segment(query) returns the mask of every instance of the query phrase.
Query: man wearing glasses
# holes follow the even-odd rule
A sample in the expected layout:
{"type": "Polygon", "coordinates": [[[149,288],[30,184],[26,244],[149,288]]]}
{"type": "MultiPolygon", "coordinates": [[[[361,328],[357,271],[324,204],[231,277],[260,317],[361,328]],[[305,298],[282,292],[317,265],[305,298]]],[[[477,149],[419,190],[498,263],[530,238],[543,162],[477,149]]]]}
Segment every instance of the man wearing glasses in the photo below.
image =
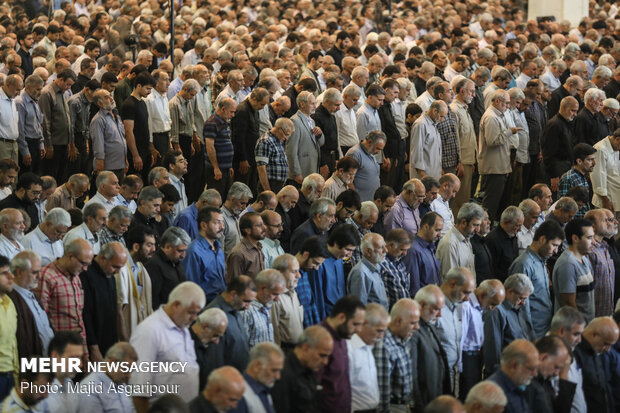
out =
{"type": "Polygon", "coordinates": [[[418,207],[424,200],[426,196],[426,189],[423,183],[418,179],[412,179],[404,184],[403,189],[395,204],[385,217],[385,227],[386,231],[397,228],[402,228],[408,231],[413,236],[417,233],[420,226],[420,217],[418,207]]]}
{"type": "Polygon", "coordinates": [[[271,268],[274,260],[279,256],[285,253],[280,243],[279,239],[283,231],[282,217],[277,212],[269,210],[266,210],[261,213],[261,217],[266,227],[265,238],[260,241],[265,260],[265,268],[271,268]]]}

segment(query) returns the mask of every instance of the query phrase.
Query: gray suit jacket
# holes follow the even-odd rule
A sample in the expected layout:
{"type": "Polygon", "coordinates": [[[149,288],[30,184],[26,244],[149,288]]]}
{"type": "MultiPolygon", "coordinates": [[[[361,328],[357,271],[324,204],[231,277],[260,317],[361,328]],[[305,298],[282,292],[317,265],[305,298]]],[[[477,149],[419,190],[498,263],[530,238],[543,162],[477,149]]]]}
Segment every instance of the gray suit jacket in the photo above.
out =
{"type": "Polygon", "coordinates": [[[413,368],[413,398],[415,402],[414,413],[421,413],[426,405],[435,398],[443,394],[451,394],[451,389],[447,358],[445,353],[440,343],[438,333],[434,326],[420,319],[420,329],[414,333],[410,341],[410,345],[413,368]]]}
{"type": "Polygon", "coordinates": [[[320,165],[320,148],[324,143],[324,136],[315,137],[310,130],[315,126],[315,122],[310,117],[311,127],[307,122],[305,116],[298,111],[296,114],[291,117],[295,128],[286,145],[286,151],[289,167],[289,178],[292,179],[297,175],[301,175],[305,177],[313,173],[318,173],[320,165]]]}

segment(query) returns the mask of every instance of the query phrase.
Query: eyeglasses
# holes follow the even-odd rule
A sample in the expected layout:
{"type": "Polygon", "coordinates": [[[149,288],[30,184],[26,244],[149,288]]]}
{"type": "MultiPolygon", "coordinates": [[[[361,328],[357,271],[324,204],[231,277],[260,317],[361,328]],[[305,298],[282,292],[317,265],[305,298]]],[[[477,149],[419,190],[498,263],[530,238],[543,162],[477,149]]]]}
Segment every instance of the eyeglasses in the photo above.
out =
{"type": "Polygon", "coordinates": [[[281,223],[279,224],[266,224],[267,226],[279,228],[283,227],[283,224],[281,223]]]}

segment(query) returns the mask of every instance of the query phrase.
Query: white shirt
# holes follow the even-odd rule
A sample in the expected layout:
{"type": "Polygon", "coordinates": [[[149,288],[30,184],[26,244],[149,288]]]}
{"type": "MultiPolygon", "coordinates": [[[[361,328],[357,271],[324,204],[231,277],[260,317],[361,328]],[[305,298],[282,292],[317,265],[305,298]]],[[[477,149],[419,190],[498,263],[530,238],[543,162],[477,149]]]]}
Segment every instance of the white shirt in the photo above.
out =
{"type": "Polygon", "coordinates": [[[452,267],[463,266],[469,269],[475,277],[474,256],[470,241],[461,234],[455,226],[447,234],[440,239],[437,247],[436,256],[440,263],[440,273],[443,278],[452,267]]]}
{"type": "Polygon", "coordinates": [[[112,210],[111,209],[118,205],[119,205],[119,203],[116,197],[115,197],[110,200],[104,197],[101,193],[97,192],[87,203],[86,201],[84,208],[88,205],[95,203],[99,203],[105,208],[108,213],[112,210]]]}
{"type": "Polygon", "coordinates": [[[516,234],[518,243],[519,255],[523,253],[526,249],[528,247],[532,244],[534,235],[537,228],[534,224],[531,229],[528,230],[525,226],[522,226],[520,231],[516,234]]]}
{"type": "Polygon", "coordinates": [[[23,245],[17,240],[13,242],[7,238],[2,234],[0,237],[0,255],[7,257],[10,261],[16,255],[20,252],[24,250],[23,245]],[[14,242],[17,244],[16,246],[14,242]]]}
{"type": "Polygon", "coordinates": [[[539,78],[550,90],[552,92],[556,89],[561,86],[561,81],[557,78],[547,69],[539,78]]]}
{"type": "Polygon", "coordinates": [[[619,152],[613,150],[608,136],[594,145],[597,150],[595,156],[596,162],[591,177],[594,194],[592,203],[601,209],[602,205],[601,195],[609,197],[616,211],[620,211],[620,167],[619,152]]]}
{"type": "Polygon", "coordinates": [[[450,208],[449,201],[444,201],[441,195],[439,194],[436,199],[432,202],[430,206],[431,210],[439,214],[444,220],[444,224],[441,235],[445,235],[454,225],[454,216],[450,208]]]}
{"type": "Polygon", "coordinates": [[[93,249],[94,255],[98,255],[100,248],[100,242],[98,237],[91,233],[86,224],[87,223],[82,223],[81,225],[74,228],[65,234],[63,238],[63,242],[67,243],[75,239],[80,238],[87,240],[91,245],[93,249]]]}
{"type": "MultiPolygon", "coordinates": [[[[178,385],[178,391],[177,395],[187,403],[199,395],[198,380],[199,367],[197,363],[193,340],[187,327],[183,328],[178,327],[164,311],[162,306],[138,325],[131,336],[130,343],[137,352],[139,362],[186,362],[184,372],[168,373],[163,372],[157,373],[132,373],[129,385],[144,385],[148,383],[152,385],[178,385]]],[[[134,393],[134,396],[143,397],[149,397],[149,394],[134,393]]],[[[150,398],[152,402],[162,394],[152,394],[150,398]]]]}
{"type": "Polygon", "coordinates": [[[353,411],[374,409],[378,406],[380,397],[379,392],[376,366],[374,356],[372,351],[373,345],[368,345],[355,333],[350,340],[347,340],[347,346],[349,362],[349,370],[351,389],[351,410],[353,411]]]}
{"type": "Polygon", "coordinates": [[[16,106],[15,99],[9,99],[1,86],[0,89],[0,138],[12,140],[17,140],[19,136],[18,118],[18,114],[16,106]]]}
{"type": "Polygon", "coordinates": [[[517,85],[520,89],[525,90],[528,82],[532,79],[532,78],[527,75],[523,73],[521,73],[516,79],[515,81],[517,85]]]}
{"type": "Polygon", "coordinates": [[[78,408],[79,398],[73,393],[68,393],[68,385],[74,386],[73,380],[69,378],[65,379],[64,384],[60,382],[56,377],[52,383],[53,388],[58,389],[54,392],[50,392],[48,397],[41,402],[37,407],[42,407],[42,411],[57,412],[74,413],[78,412],[78,408]]]}
{"type": "Polygon", "coordinates": [[[135,412],[132,399],[124,390],[124,386],[114,383],[106,373],[102,372],[92,372],[80,382],[81,385],[90,386],[89,388],[97,388],[93,386],[102,386],[103,392],[97,392],[97,391],[82,393],[73,396],[79,400],[79,411],[92,413],[101,412],[118,412],[131,413],[135,412]]]}
{"type": "Polygon", "coordinates": [[[196,49],[192,49],[185,53],[180,65],[181,69],[182,69],[189,65],[195,65],[199,63],[200,62],[200,58],[197,54],[195,50],[196,49]]]}
{"type": "Polygon", "coordinates": [[[571,413],[587,413],[587,406],[585,401],[585,397],[582,386],[583,382],[583,378],[582,374],[581,369],[574,358],[569,369],[568,380],[572,382],[577,384],[573,401],[571,409],[571,413]]]}
{"type": "Polygon", "coordinates": [[[152,88],[152,92],[144,101],[147,107],[149,130],[151,142],[153,133],[169,132],[171,128],[171,120],[169,106],[169,102],[166,94],[161,94],[152,88]]]}
{"type": "Polygon", "coordinates": [[[415,101],[415,102],[422,110],[424,112],[428,111],[431,105],[435,100],[430,94],[428,91],[426,91],[420,95],[415,101]]]}
{"type": "Polygon", "coordinates": [[[406,101],[402,101],[398,98],[396,98],[391,102],[391,106],[397,130],[403,140],[408,137],[408,133],[406,125],[406,108],[408,104],[406,101]]]}
{"type": "Polygon", "coordinates": [[[360,142],[357,132],[357,125],[355,107],[347,108],[345,104],[342,104],[339,110],[335,114],[338,132],[338,146],[347,146],[349,147],[354,146],[360,142]]]}
{"type": "Polygon", "coordinates": [[[64,253],[64,249],[62,240],[58,240],[53,242],[43,233],[39,227],[37,227],[22,239],[22,244],[26,250],[27,249],[37,252],[41,258],[42,266],[45,266],[56,259],[61,257],[64,253]]]}
{"type": "Polygon", "coordinates": [[[174,211],[174,215],[177,216],[181,210],[185,209],[188,205],[187,195],[186,194],[184,184],[181,180],[171,173],[169,174],[170,182],[177,190],[182,199],[179,202],[175,204],[174,211]]]}
{"type": "Polygon", "coordinates": [[[11,186],[7,186],[3,188],[0,188],[0,200],[4,199],[13,192],[11,186]]]}
{"type": "MultiPolygon", "coordinates": [[[[81,54],[72,65],[72,69],[77,76],[80,73],[81,69],[81,61],[89,57],[86,53],[81,54]]],[[[95,60],[96,66],[96,70],[100,69],[99,68],[99,65],[95,60]]]]}

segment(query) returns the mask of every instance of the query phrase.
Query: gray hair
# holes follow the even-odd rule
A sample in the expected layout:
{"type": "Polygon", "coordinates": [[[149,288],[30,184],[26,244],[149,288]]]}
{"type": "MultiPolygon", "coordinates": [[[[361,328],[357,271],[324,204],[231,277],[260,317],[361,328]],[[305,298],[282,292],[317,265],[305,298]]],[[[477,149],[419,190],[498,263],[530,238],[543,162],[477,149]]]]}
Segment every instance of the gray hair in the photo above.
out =
{"type": "Polygon", "coordinates": [[[351,77],[352,79],[366,74],[369,74],[369,72],[367,68],[363,66],[358,66],[354,68],[351,74],[351,77]]]}
{"type": "Polygon", "coordinates": [[[467,274],[468,270],[464,267],[452,267],[443,277],[443,282],[447,283],[453,281],[451,280],[456,280],[458,286],[462,286],[467,280],[467,274]]]}
{"type": "Polygon", "coordinates": [[[270,290],[275,288],[278,285],[286,286],[286,281],[283,276],[278,270],[272,269],[264,269],[257,274],[254,280],[257,288],[264,286],[265,287],[270,290]]]}
{"type": "Polygon", "coordinates": [[[588,102],[592,100],[593,99],[605,99],[606,97],[605,92],[597,88],[594,87],[587,90],[584,95],[584,102],[588,102]]]}
{"type": "MultiPolygon", "coordinates": [[[[194,282],[186,281],[177,285],[170,293],[168,299],[168,303],[178,302],[185,308],[189,307],[193,304],[198,304],[199,307],[204,307],[206,303],[206,297],[202,288],[194,282]]],[[[169,229],[175,228],[173,226],[169,229]]]]}
{"type": "MultiPolygon", "coordinates": [[[[612,71],[606,66],[598,66],[593,72],[592,78],[596,76],[610,78],[612,75],[612,71]]],[[[604,56],[601,56],[601,60],[602,58],[604,56]]],[[[612,56],[607,55],[610,57],[612,56]]]]}
{"type": "Polygon", "coordinates": [[[191,239],[185,230],[178,227],[172,226],[167,229],[162,235],[160,239],[160,246],[164,247],[164,246],[168,244],[172,247],[176,247],[180,245],[188,245],[191,243],[191,239]]]}
{"type": "Polygon", "coordinates": [[[30,271],[32,267],[32,262],[37,260],[41,262],[40,256],[35,252],[31,250],[23,250],[14,256],[10,263],[10,269],[13,274],[18,269],[26,271],[30,271]]]}
{"type": "Polygon", "coordinates": [[[498,287],[502,285],[501,281],[494,279],[488,279],[483,281],[479,284],[478,288],[481,288],[484,293],[490,298],[494,297],[501,289],[495,287],[498,287]]]}
{"type": "Polygon", "coordinates": [[[71,255],[75,256],[81,252],[82,250],[82,245],[81,245],[84,240],[83,238],[75,238],[69,241],[67,237],[63,241],[64,254],[65,256],[70,254],[71,255]]]}
{"type": "Polygon", "coordinates": [[[376,131],[371,131],[365,136],[364,140],[368,140],[369,141],[373,144],[375,144],[381,140],[387,142],[387,139],[386,134],[379,130],[374,130],[376,131]]]}
{"type": "Polygon", "coordinates": [[[336,205],[334,201],[329,198],[323,197],[314,201],[311,205],[309,209],[309,218],[313,218],[320,214],[325,214],[328,210],[330,205],[335,207],[336,205]]]}
{"type": "Polygon", "coordinates": [[[164,172],[168,172],[167,169],[161,166],[157,166],[152,169],[151,170],[148,174],[147,179],[148,182],[152,184],[154,181],[159,180],[164,172]]]}
{"type": "Polygon", "coordinates": [[[87,218],[90,217],[94,219],[96,219],[99,210],[105,210],[105,208],[102,204],[97,202],[93,202],[88,204],[84,206],[82,213],[82,217],[84,222],[87,222],[87,218]]]}
{"type": "Polygon", "coordinates": [[[531,199],[527,198],[522,201],[521,202],[518,207],[522,212],[524,216],[526,216],[530,214],[536,207],[539,207],[537,203],[531,199]]]}
{"type": "Polygon", "coordinates": [[[486,409],[490,409],[499,406],[505,407],[507,404],[507,398],[502,388],[495,383],[489,380],[487,380],[479,383],[472,387],[465,400],[466,408],[474,404],[478,404],[486,409]]]}
{"type": "Polygon", "coordinates": [[[134,216],[133,215],[130,209],[123,205],[117,205],[111,209],[108,215],[109,220],[113,219],[119,221],[123,219],[130,219],[134,216]]]}
{"type": "Polygon", "coordinates": [[[568,212],[575,212],[578,210],[578,206],[575,200],[572,198],[565,196],[564,196],[557,201],[555,208],[557,210],[568,212]]]}
{"type": "Polygon", "coordinates": [[[366,310],[365,319],[367,324],[372,327],[377,326],[382,323],[390,321],[390,316],[383,306],[377,303],[370,303],[366,305],[366,310]]]}
{"type": "Polygon", "coordinates": [[[571,330],[574,324],[582,325],[586,325],[586,320],[584,316],[580,311],[573,307],[567,306],[563,306],[557,311],[553,317],[550,325],[549,332],[552,333],[556,332],[562,327],[567,330],[571,330]]]}
{"type": "Polygon", "coordinates": [[[284,358],[284,353],[281,348],[277,345],[271,342],[261,342],[253,347],[250,351],[249,356],[249,361],[250,363],[257,360],[264,364],[269,363],[274,356],[281,358],[284,358]]]}
{"type": "Polygon", "coordinates": [[[484,219],[485,214],[484,210],[481,206],[477,204],[472,202],[464,203],[459,210],[457,217],[457,222],[460,222],[461,220],[465,220],[469,223],[472,219],[484,219]]]}
{"type": "Polygon", "coordinates": [[[518,207],[514,206],[508,206],[502,213],[500,218],[500,222],[503,223],[514,223],[518,220],[520,219],[524,219],[524,217],[523,213],[518,207]]]}
{"type": "Polygon", "coordinates": [[[426,61],[421,65],[420,70],[420,72],[429,73],[435,73],[436,67],[432,62],[426,61]]]}
{"type": "Polygon", "coordinates": [[[134,348],[130,343],[126,342],[118,342],[111,346],[105,354],[105,358],[114,360],[121,361],[129,359],[137,359],[137,354],[134,348]]]}
{"type": "Polygon", "coordinates": [[[320,344],[323,339],[327,338],[328,340],[332,340],[330,333],[323,327],[319,325],[315,325],[307,328],[303,331],[299,338],[297,344],[297,348],[305,344],[312,348],[316,348],[320,344]]]}
{"type": "Polygon", "coordinates": [[[199,314],[197,318],[197,322],[202,325],[206,324],[210,327],[218,326],[222,324],[228,325],[228,319],[225,312],[218,308],[209,308],[199,314]]]}
{"type": "Polygon", "coordinates": [[[206,190],[200,195],[198,201],[203,201],[210,205],[214,205],[217,203],[221,204],[221,196],[219,192],[215,189],[211,188],[206,190]]]}
{"type": "Polygon", "coordinates": [[[527,291],[531,294],[534,290],[533,284],[529,278],[525,274],[521,273],[516,273],[509,276],[504,282],[504,287],[506,291],[510,289],[514,291],[518,294],[521,294],[527,291]]]}
{"type": "Polygon", "coordinates": [[[608,108],[617,110],[620,109],[620,104],[617,99],[612,98],[608,98],[603,101],[603,107],[607,107],[608,108]]]}
{"type": "Polygon", "coordinates": [[[303,91],[299,93],[296,99],[296,102],[299,107],[302,103],[307,103],[310,99],[311,96],[313,96],[312,92],[307,91],[303,91]]]}
{"type": "Polygon", "coordinates": [[[433,305],[437,304],[437,300],[438,290],[441,294],[441,291],[437,285],[429,284],[417,291],[414,300],[419,304],[425,303],[423,304],[433,305]]]}
{"type": "Polygon", "coordinates": [[[374,202],[372,201],[365,201],[361,203],[361,207],[358,213],[361,215],[362,220],[366,220],[371,216],[372,212],[377,212],[378,214],[378,208],[374,202]]]}
{"type": "Polygon", "coordinates": [[[345,87],[342,93],[343,96],[351,96],[359,98],[361,97],[361,90],[357,87],[353,85],[347,85],[349,86],[345,87]]]}
{"type": "Polygon", "coordinates": [[[296,259],[292,254],[285,253],[275,258],[272,263],[271,267],[276,270],[282,272],[286,271],[289,267],[291,262],[296,259]]]}
{"type": "Polygon", "coordinates": [[[338,89],[334,88],[328,88],[324,93],[323,97],[323,101],[328,101],[334,103],[341,102],[342,100],[342,95],[340,91],[338,89]]]}
{"type": "Polygon", "coordinates": [[[35,86],[42,86],[44,82],[43,83],[43,79],[39,76],[35,74],[31,74],[33,75],[28,76],[25,81],[25,87],[35,86]]]}
{"type": "Polygon", "coordinates": [[[76,173],[78,174],[71,175],[68,180],[69,183],[73,184],[84,185],[88,185],[89,181],[88,176],[84,174],[80,173],[76,173]]]}
{"type": "Polygon", "coordinates": [[[149,202],[155,199],[164,197],[161,191],[160,191],[156,188],[153,186],[145,186],[140,192],[138,198],[138,203],[145,202],[149,202]]]}
{"type": "Polygon", "coordinates": [[[107,183],[111,177],[116,175],[113,172],[109,171],[101,171],[97,176],[95,184],[96,184],[97,190],[103,183],[107,184],[107,183]]]}
{"type": "Polygon", "coordinates": [[[318,187],[319,183],[324,183],[324,179],[320,174],[314,173],[312,173],[303,179],[301,189],[303,190],[307,190],[309,189],[313,191],[318,187]]]}
{"type": "Polygon", "coordinates": [[[62,225],[67,227],[71,227],[71,218],[69,213],[64,209],[57,207],[52,209],[44,216],[43,221],[45,223],[47,223],[55,227],[55,226],[62,225]]]}
{"type": "Polygon", "coordinates": [[[525,99],[525,96],[522,90],[521,89],[517,87],[514,87],[510,89],[509,88],[508,93],[511,99],[525,99]]]}
{"type": "Polygon", "coordinates": [[[248,186],[243,183],[237,181],[232,184],[228,192],[227,196],[227,200],[231,200],[233,199],[238,200],[244,198],[244,197],[249,199],[253,197],[252,192],[248,186]]]}
{"type": "MultiPolygon", "coordinates": [[[[98,256],[100,256],[106,260],[110,260],[111,259],[115,256],[117,252],[115,248],[114,247],[115,245],[119,246],[124,247],[120,242],[110,242],[101,246],[98,256]]],[[[123,247],[122,251],[125,251],[123,247]]]]}
{"type": "MultiPolygon", "coordinates": [[[[598,62],[599,67],[605,67],[609,64],[615,63],[615,60],[612,55],[606,53],[606,54],[601,55],[598,62]]],[[[595,73],[598,68],[594,70],[594,74],[595,73]]],[[[610,72],[611,74],[611,69],[610,72]]]]}
{"type": "Polygon", "coordinates": [[[188,79],[183,82],[182,86],[182,90],[189,91],[193,91],[198,92],[200,89],[200,85],[197,80],[193,79],[188,79]]]}

